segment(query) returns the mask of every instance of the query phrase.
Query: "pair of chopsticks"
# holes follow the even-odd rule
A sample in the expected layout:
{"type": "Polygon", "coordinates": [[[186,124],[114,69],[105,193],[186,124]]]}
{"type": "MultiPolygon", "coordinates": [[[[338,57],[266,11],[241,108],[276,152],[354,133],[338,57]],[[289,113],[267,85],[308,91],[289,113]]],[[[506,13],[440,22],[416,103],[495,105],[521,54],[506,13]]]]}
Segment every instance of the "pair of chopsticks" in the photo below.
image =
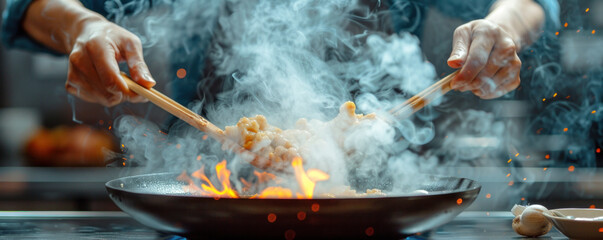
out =
{"type": "MultiPolygon", "coordinates": [[[[270,162],[266,161],[266,158],[249,151],[232,141],[226,138],[224,131],[206,119],[183,106],[163,94],[152,88],[148,89],[131,80],[124,72],[122,76],[130,90],[148,99],[156,105],[201,131],[206,133],[223,144],[242,156],[248,157],[249,162],[256,167],[263,168],[270,166],[270,162]]],[[[450,81],[457,75],[459,71],[455,71],[416,95],[412,97],[403,103],[391,109],[389,113],[398,118],[406,118],[422,108],[435,99],[445,94],[451,90],[450,81]]]]}
{"type": "Polygon", "coordinates": [[[406,118],[418,111],[437,98],[442,96],[451,90],[450,83],[460,71],[459,69],[443,78],[434,84],[422,91],[416,95],[410,98],[403,103],[394,107],[388,111],[389,113],[397,118],[401,119],[406,118]]]}

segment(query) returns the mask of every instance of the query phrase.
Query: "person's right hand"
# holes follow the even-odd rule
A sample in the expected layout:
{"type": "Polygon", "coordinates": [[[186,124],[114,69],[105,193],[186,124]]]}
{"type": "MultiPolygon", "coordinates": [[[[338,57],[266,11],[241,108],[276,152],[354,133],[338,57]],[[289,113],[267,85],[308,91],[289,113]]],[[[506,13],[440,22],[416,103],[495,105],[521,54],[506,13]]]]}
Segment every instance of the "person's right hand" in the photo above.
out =
{"type": "Polygon", "coordinates": [[[80,23],[69,56],[69,63],[68,76],[65,86],[68,92],[86,101],[98,103],[108,107],[113,106],[125,101],[136,102],[144,102],[146,99],[130,91],[121,76],[118,63],[123,61],[127,63],[132,80],[145,87],[150,88],[156,84],[149,71],[143,57],[141,41],[136,35],[104,19],[89,19],[80,23]]]}

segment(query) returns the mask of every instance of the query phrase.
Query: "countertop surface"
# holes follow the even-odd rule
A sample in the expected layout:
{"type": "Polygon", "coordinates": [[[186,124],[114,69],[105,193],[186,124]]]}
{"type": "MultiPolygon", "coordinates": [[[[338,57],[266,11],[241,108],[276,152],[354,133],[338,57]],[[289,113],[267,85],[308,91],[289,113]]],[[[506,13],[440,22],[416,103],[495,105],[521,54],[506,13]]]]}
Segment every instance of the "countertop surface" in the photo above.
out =
{"type": "MultiPolygon", "coordinates": [[[[0,212],[0,239],[126,239],[156,239],[177,240],[186,239],[178,236],[162,234],[140,224],[123,212],[102,212],[42,211],[38,212],[26,211],[14,211],[12,212],[0,212]]],[[[508,212],[497,212],[467,211],[462,213],[450,222],[431,231],[415,236],[408,237],[407,240],[434,239],[513,239],[520,238],[511,227],[512,215],[508,212]]],[[[568,239],[554,228],[549,233],[539,238],[530,239],[568,239]]]]}

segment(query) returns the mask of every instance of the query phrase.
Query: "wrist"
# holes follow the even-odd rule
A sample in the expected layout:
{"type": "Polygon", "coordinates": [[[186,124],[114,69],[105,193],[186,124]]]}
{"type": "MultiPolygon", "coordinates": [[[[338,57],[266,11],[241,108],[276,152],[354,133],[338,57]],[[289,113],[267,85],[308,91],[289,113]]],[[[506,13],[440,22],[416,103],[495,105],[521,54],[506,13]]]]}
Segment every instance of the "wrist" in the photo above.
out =
{"type": "Polygon", "coordinates": [[[521,49],[523,41],[522,36],[523,36],[522,32],[525,27],[521,23],[521,19],[518,17],[513,17],[517,15],[513,9],[503,9],[505,10],[499,8],[491,12],[485,19],[495,24],[501,28],[504,32],[508,34],[510,38],[514,41],[518,51],[521,49]]]}

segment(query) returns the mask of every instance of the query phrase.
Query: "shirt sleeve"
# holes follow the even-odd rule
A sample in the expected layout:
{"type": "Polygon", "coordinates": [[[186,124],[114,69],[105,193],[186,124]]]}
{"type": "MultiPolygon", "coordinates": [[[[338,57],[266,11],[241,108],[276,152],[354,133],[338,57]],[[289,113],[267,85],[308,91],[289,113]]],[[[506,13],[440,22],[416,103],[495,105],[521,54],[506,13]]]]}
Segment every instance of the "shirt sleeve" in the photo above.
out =
{"type": "Polygon", "coordinates": [[[558,1],[556,0],[536,0],[536,2],[540,4],[542,7],[545,13],[545,18],[544,31],[555,31],[560,28],[560,6],[558,1]]]}
{"type": "MultiPolygon", "coordinates": [[[[9,48],[15,48],[38,52],[43,52],[55,55],[63,55],[43,45],[30,37],[25,31],[22,26],[22,21],[29,6],[33,0],[7,0],[5,9],[2,16],[1,37],[2,43],[9,48]]],[[[91,0],[82,0],[81,2],[85,7],[102,15],[106,15],[106,11],[104,9],[105,1],[91,0]]]]}

